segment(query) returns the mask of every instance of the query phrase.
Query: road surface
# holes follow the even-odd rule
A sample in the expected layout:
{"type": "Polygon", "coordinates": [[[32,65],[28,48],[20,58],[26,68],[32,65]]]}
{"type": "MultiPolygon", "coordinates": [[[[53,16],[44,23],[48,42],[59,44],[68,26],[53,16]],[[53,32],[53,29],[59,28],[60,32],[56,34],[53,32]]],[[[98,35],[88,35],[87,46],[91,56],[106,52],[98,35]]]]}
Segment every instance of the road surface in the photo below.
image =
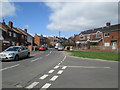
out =
{"type": "Polygon", "coordinates": [[[2,62],[2,69],[0,69],[0,70],[2,73],[2,87],[3,89],[8,88],[20,88],[31,89],[36,88],[39,90],[50,88],[118,88],[118,62],[111,61],[97,60],[80,58],[67,55],[64,51],[59,51],[52,49],[50,49],[46,51],[40,51],[32,52],[31,57],[17,61],[12,61],[2,62]]]}

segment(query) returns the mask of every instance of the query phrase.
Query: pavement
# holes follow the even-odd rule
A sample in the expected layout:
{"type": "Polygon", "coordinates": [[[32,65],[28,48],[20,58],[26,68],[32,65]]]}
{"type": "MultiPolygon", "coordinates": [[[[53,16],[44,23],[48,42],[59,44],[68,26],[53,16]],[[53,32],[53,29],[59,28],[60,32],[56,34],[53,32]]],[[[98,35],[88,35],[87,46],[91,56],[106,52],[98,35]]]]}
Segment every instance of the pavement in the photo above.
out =
{"type": "Polygon", "coordinates": [[[12,61],[2,62],[2,69],[0,69],[0,72],[2,72],[2,86],[3,90],[7,88],[18,89],[23,88],[20,90],[27,89],[34,89],[36,88],[37,90],[54,89],[62,88],[60,89],[66,88],[65,90],[68,88],[108,88],[112,90],[114,90],[111,88],[118,88],[118,62],[111,61],[99,60],[89,59],[81,58],[70,56],[63,51],[58,51],[54,49],[50,49],[46,51],[36,51],[31,53],[31,57],[30,58],[26,58],[18,61],[12,61]]]}

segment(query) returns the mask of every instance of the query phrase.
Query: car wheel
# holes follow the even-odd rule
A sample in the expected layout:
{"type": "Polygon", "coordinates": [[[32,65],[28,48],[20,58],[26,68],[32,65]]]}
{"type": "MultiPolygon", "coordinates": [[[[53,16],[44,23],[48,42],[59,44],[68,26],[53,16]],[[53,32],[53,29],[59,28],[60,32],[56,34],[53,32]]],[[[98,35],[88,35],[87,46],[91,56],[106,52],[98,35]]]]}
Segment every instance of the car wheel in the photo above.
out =
{"type": "Polygon", "coordinates": [[[17,61],[19,60],[19,56],[17,54],[15,57],[16,62],[17,61]]]}
{"type": "Polygon", "coordinates": [[[30,53],[28,53],[27,56],[28,59],[30,57],[30,53]]]}

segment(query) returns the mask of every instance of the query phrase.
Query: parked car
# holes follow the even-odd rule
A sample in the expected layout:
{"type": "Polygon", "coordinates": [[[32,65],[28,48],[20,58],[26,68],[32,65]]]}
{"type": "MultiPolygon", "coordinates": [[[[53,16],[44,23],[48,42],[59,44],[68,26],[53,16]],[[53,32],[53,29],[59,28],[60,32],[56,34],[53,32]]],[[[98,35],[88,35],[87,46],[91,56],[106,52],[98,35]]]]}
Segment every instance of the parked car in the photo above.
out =
{"type": "Polygon", "coordinates": [[[21,58],[25,57],[29,57],[30,56],[30,52],[27,47],[23,46],[12,46],[8,48],[4,51],[0,53],[0,59],[3,60],[19,60],[21,58]]]}
{"type": "Polygon", "coordinates": [[[37,49],[40,51],[45,51],[47,49],[43,46],[41,46],[37,49]]]}
{"type": "Polygon", "coordinates": [[[63,46],[59,46],[58,49],[58,51],[63,51],[64,49],[64,47],[63,46]]]}

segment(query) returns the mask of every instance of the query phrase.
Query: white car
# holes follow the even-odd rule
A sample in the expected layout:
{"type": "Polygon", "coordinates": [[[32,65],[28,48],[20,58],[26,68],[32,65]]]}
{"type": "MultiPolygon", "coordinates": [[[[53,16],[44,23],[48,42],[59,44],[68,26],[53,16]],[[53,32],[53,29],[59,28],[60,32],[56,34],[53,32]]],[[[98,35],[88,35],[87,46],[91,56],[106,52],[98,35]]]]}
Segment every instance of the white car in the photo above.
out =
{"type": "Polygon", "coordinates": [[[63,46],[59,46],[58,49],[58,51],[63,51],[64,49],[64,47],[63,46]]]}
{"type": "Polygon", "coordinates": [[[0,53],[0,59],[3,60],[19,60],[21,58],[25,57],[29,57],[30,55],[30,53],[27,47],[23,46],[13,46],[6,49],[6,50],[0,53]]]}

